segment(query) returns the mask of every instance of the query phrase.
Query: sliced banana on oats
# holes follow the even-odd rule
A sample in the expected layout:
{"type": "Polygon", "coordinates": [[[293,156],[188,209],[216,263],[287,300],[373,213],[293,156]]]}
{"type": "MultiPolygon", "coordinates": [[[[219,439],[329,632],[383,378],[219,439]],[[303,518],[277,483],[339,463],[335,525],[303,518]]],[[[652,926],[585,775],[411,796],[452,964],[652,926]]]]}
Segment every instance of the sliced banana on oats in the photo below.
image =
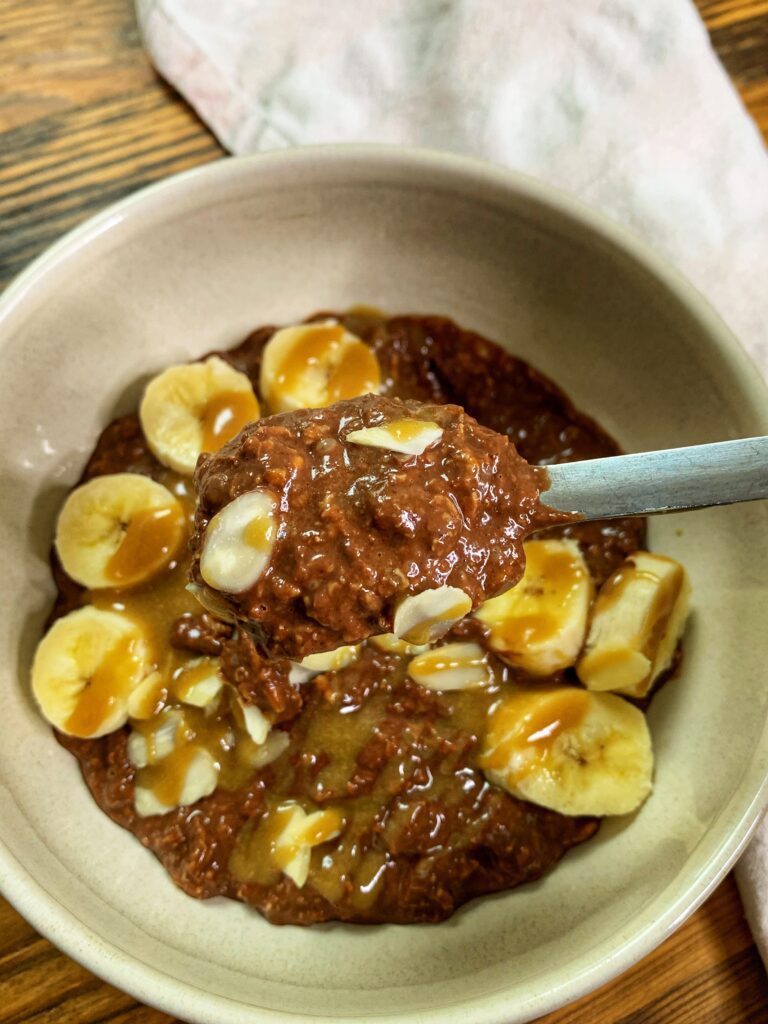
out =
{"type": "Polygon", "coordinates": [[[584,642],[589,611],[594,589],[590,575],[578,544],[574,540],[529,540],[524,546],[526,557],[525,573],[517,585],[499,596],[483,603],[474,616],[490,628],[490,647],[504,661],[533,675],[547,675],[574,665],[584,642]]]}
{"type": "Polygon", "coordinates": [[[415,456],[421,455],[442,437],[443,430],[436,422],[411,419],[401,419],[375,426],[352,431],[345,435],[344,440],[357,445],[392,451],[401,454],[415,456]]]}
{"type": "Polygon", "coordinates": [[[132,692],[153,669],[148,659],[148,647],[143,632],[135,622],[123,615],[86,606],[57,620],[39,643],[34,658],[31,676],[33,694],[45,718],[60,731],[83,739],[103,736],[121,727],[128,718],[128,701],[132,692]]]}
{"type": "Polygon", "coordinates": [[[208,525],[200,558],[200,575],[211,588],[228,593],[240,593],[254,585],[267,567],[276,538],[278,523],[277,501],[270,491],[259,489],[240,495],[215,515],[208,525]]]}
{"type": "Polygon", "coordinates": [[[630,813],[642,804],[652,789],[653,757],[650,736],[645,718],[641,711],[623,699],[611,694],[596,694],[574,687],[517,690],[491,708],[479,763],[488,778],[515,796],[566,815],[606,816],[630,813]]]}
{"type": "Polygon", "coordinates": [[[151,450],[161,463],[182,474],[192,474],[200,453],[215,451],[238,434],[242,428],[260,417],[259,405],[248,377],[217,356],[212,356],[202,362],[171,366],[158,375],[147,385],[139,411],[141,426],[151,450]]]}
{"type": "Polygon", "coordinates": [[[71,578],[91,589],[110,587],[129,587],[145,581],[160,571],[177,553],[186,536],[187,528],[183,509],[177,498],[166,488],[148,477],[134,473],[119,473],[96,477],[72,491],[64,503],[58,519],[54,544],[63,568],[71,578]]]}
{"type": "Polygon", "coordinates": [[[414,681],[427,688],[438,691],[445,691],[471,689],[489,685],[493,679],[486,652],[477,644],[469,642],[457,642],[442,645],[414,657],[409,663],[407,669],[408,674],[414,681]]]}
{"type": "Polygon", "coordinates": [[[307,814],[301,806],[290,801],[280,805],[270,813],[269,827],[274,837],[271,844],[272,856],[277,866],[300,888],[305,884],[308,876],[312,849],[338,836],[345,822],[339,811],[329,808],[307,814]]]}
{"type": "Polygon", "coordinates": [[[328,652],[321,652],[307,656],[300,662],[292,662],[289,675],[289,681],[296,684],[301,684],[321,673],[338,671],[353,663],[359,657],[362,645],[345,645],[328,652]]]}
{"type": "Polygon", "coordinates": [[[263,352],[259,388],[270,412],[276,413],[305,408],[319,408],[341,400],[378,392],[381,385],[381,371],[374,353],[362,340],[333,319],[321,322],[292,326],[278,330],[267,343],[263,352]]]}
{"type": "Polygon", "coordinates": [[[637,698],[645,697],[661,673],[670,666],[678,642],[683,632],[688,613],[691,587],[683,566],[670,558],[639,550],[629,557],[602,587],[595,602],[586,648],[577,666],[579,678],[589,690],[616,691],[637,698]]]}
{"type": "Polygon", "coordinates": [[[429,649],[429,644],[410,644],[391,633],[374,636],[369,638],[369,642],[385,653],[407,657],[418,655],[429,649]]]}
{"type": "Polygon", "coordinates": [[[471,611],[472,605],[471,597],[460,588],[445,585],[402,598],[394,612],[393,631],[397,638],[413,644],[428,644],[440,638],[471,611]]]}

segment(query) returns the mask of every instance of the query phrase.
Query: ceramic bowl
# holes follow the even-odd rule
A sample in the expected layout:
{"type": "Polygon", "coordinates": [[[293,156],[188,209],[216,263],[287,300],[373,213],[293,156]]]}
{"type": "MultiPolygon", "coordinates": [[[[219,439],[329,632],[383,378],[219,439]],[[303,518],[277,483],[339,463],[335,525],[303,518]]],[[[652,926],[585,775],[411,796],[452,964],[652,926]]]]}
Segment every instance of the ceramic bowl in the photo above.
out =
{"type": "Polygon", "coordinates": [[[52,593],[47,556],[57,508],[105,422],[136,404],[143,380],[167,364],[234,343],[261,322],[289,322],[317,310],[367,303],[392,312],[439,312],[500,342],[551,376],[631,451],[768,433],[766,390],[738,345],[698,293],[634,238],[568,197],[526,178],[444,155],[376,148],[322,148],[220,162],[143,191],[87,222],[34,263],[7,292],[0,308],[2,587],[0,622],[3,710],[0,720],[0,867],[3,891],[31,923],[72,956],[118,987],[185,1020],[223,1024],[294,1019],[477,1024],[527,1021],[600,985],[653,949],[705,898],[740,852],[766,799],[768,504],[761,503],[658,518],[651,523],[651,546],[683,561],[691,572],[695,601],[682,674],[658,695],[649,714],[657,761],[655,792],[636,816],[607,821],[597,839],[573,851],[544,880],[512,892],[474,901],[440,926],[277,928],[232,900],[194,901],[175,888],[156,859],[97,809],[82,783],[75,761],[57,745],[29,698],[28,667],[52,593]]]}

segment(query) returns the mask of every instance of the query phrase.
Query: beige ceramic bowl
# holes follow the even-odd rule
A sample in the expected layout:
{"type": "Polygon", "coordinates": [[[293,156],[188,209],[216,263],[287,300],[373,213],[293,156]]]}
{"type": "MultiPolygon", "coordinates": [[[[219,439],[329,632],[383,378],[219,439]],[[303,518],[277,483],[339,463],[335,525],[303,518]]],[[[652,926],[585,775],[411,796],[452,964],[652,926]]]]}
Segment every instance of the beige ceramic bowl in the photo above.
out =
{"type": "Polygon", "coordinates": [[[697,293],[634,239],[570,199],[525,178],[445,156],[372,148],[328,148],[225,161],[148,189],[91,220],[44,255],[8,291],[0,309],[0,450],[5,463],[0,501],[3,580],[0,621],[3,709],[0,718],[0,867],[3,891],[26,917],[64,950],[110,982],[184,1019],[218,1024],[310,1018],[479,1024],[526,1021],[607,981],[656,946],[707,895],[739,853],[764,802],[766,773],[768,506],[763,503],[656,519],[650,532],[653,546],[684,561],[692,575],[695,600],[682,677],[661,691],[649,715],[657,754],[656,792],[635,817],[607,822],[597,839],[574,851],[544,880],[507,894],[476,900],[440,926],[276,928],[237,902],[197,902],[176,890],[155,858],[99,811],[85,790],[74,760],[59,747],[32,705],[26,678],[52,590],[46,559],[56,511],[102,427],[116,412],[134,407],[143,379],[166,364],[234,343],[258,323],[290,321],[315,311],[365,302],[389,311],[442,312],[502,343],[549,374],[632,451],[768,433],[766,391],[735,341],[697,293]]]}

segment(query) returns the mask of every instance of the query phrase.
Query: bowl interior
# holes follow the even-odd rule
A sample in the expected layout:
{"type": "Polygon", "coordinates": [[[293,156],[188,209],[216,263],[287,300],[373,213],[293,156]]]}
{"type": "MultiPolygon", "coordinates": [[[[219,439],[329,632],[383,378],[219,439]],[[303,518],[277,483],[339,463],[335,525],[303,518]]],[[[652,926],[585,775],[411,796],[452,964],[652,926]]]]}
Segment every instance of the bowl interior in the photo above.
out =
{"type": "Polygon", "coordinates": [[[146,193],[61,244],[8,295],[0,325],[0,447],[5,462],[0,502],[5,583],[0,600],[0,644],[4,709],[0,732],[0,862],[7,893],[37,926],[108,979],[187,1019],[223,1022],[303,1016],[478,1021],[526,1020],[607,979],[649,949],[703,896],[744,840],[768,765],[764,729],[768,691],[764,685],[768,510],[763,503],[656,519],[650,528],[651,546],[684,561],[693,578],[694,608],[681,676],[661,692],[649,713],[657,757],[655,794],[637,815],[606,823],[597,839],[574,851],[543,881],[506,894],[473,902],[441,926],[276,928],[234,901],[196,902],[175,889],[154,857],[101,813],[84,789],[74,760],[58,746],[32,705],[26,676],[52,592],[46,557],[57,509],[102,426],[117,412],[134,407],[144,379],[170,362],[236,342],[254,326],[365,302],[393,312],[443,313],[507,346],[552,377],[631,451],[767,433],[765,393],[721,326],[674,275],[664,276],[573,205],[527,182],[457,161],[360,151],[328,151],[229,162],[146,193]]]}

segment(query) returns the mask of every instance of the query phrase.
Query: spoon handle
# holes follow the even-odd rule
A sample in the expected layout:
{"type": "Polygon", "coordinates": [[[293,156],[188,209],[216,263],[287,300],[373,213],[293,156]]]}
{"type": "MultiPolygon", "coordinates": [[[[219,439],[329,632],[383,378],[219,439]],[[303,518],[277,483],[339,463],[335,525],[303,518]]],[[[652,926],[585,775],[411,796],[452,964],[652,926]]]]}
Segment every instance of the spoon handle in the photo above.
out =
{"type": "Polygon", "coordinates": [[[634,516],[706,507],[768,498],[768,436],[763,436],[687,447],[548,466],[549,488],[542,492],[542,502],[556,510],[575,513],[586,520],[634,516]]]}

